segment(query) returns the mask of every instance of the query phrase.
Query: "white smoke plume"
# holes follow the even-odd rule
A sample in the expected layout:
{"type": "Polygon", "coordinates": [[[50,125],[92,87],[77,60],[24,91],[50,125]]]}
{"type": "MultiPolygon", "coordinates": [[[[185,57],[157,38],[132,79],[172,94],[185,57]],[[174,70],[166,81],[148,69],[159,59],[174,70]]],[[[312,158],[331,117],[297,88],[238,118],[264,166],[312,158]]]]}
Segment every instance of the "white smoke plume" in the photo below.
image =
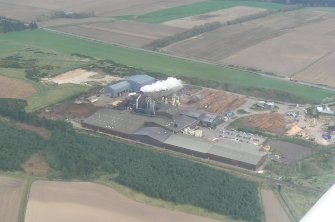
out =
{"type": "Polygon", "coordinates": [[[173,77],[169,77],[165,80],[158,81],[150,85],[148,85],[141,87],[140,91],[145,92],[157,92],[165,90],[169,90],[177,88],[182,88],[183,86],[183,85],[182,81],[173,77]]]}

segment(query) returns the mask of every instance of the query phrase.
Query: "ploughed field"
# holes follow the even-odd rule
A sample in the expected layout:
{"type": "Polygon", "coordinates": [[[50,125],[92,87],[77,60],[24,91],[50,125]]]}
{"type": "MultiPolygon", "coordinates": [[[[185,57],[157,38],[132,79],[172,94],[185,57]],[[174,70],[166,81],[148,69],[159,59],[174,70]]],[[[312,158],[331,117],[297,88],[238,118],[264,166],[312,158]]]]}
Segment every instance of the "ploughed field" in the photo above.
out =
{"type": "Polygon", "coordinates": [[[317,84],[322,84],[335,87],[335,81],[331,81],[334,77],[332,71],[335,67],[333,62],[335,47],[335,13],[314,9],[304,9],[300,10],[281,13],[239,24],[227,26],[198,36],[190,39],[173,44],[162,49],[161,51],[181,56],[213,62],[221,64],[228,64],[242,67],[246,67],[282,76],[317,84]]]}
{"type": "Polygon", "coordinates": [[[26,20],[35,20],[43,15],[47,15],[55,11],[78,12],[76,13],[87,12],[94,12],[95,16],[102,17],[115,16],[133,14],[141,14],[163,9],[169,7],[173,7],[198,1],[196,0],[167,0],[163,1],[149,0],[95,0],[68,1],[64,0],[55,1],[53,0],[33,0],[29,1],[21,0],[3,0],[0,4],[0,10],[2,16],[8,16],[8,17],[26,20]]]}
{"type": "Polygon", "coordinates": [[[215,222],[215,220],[174,211],[148,205],[134,201],[123,196],[112,189],[101,185],[85,182],[59,182],[37,181],[33,183],[29,197],[25,219],[25,222],[60,222],[88,222],[97,221],[102,222],[117,221],[140,222],[167,222],[172,221],[195,222],[215,222]]]}
{"type": "Polygon", "coordinates": [[[0,221],[3,222],[17,222],[19,213],[19,210],[21,202],[21,198],[24,187],[24,182],[21,180],[9,177],[1,176],[0,177],[0,221]]]}
{"type": "Polygon", "coordinates": [[[111,42],[115,43],[122,44],[133,47],[143,47],[148,44],[156,40],[184,31],[184,29],[176,27],[171,27],[163,25],[155,24],[150,24],[133,21],[120,21],[116,21],[99,23],[89,24],[84,24],[54,27],[55,30],[76,35],[107,42],[111,42]]]}

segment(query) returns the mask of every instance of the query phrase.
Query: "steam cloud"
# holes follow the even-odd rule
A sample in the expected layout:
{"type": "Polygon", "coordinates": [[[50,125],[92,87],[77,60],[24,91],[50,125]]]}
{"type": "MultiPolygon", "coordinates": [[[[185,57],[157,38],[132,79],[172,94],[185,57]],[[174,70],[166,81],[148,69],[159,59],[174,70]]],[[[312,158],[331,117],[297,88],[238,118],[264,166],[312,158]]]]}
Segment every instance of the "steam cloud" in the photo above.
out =
{"type": "Polygon", "coordinates": [[[156,92],[165,90],[169,90],[177,88],[182,88],[183,85],[181,80],[177,79],[173,77],[168,77],[166,80],[158,81],[150,85],[143,86],[140,90],[143,92],[156,92]]]}

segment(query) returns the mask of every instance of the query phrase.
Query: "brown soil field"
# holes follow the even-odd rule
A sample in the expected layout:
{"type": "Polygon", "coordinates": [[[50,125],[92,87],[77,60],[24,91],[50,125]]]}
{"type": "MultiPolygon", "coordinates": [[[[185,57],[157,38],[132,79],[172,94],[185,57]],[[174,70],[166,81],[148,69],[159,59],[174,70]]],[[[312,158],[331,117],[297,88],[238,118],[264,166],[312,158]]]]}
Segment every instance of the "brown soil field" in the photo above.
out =
{"type": "Polygon", "coordinates": [[[241,118],[241,120],[240,120],[242,124],[249,127],[262,129],[268,131],[278,133],[282,133],[285,131],[286,121],[285,117],[283,114],[275,113],[264,113],[260,114],[257,114],[241,118]]]}
{"type": "Polygon", "coordinates": [[[50,171],[50,167],[48,163],[39,155],[38,154],[34,154],[24,163],[22,167],[27,174],[30,175],[40,176],[44,176],[50,171]]]}
{"type": "Polygon", "coordinates": [[[214,222],[215,220],[187,214],[148,205],[134,201],[123,196],[112,189],[101,185],[85,182],[56,182],[38,181],[33,183],[27,207],[25,222],[60,222],[90,222],[94,221],[105,222],[116,221],[139,222],[168,222],[172,221],[195,222],[214,222]]]}
{"type": "MultiPolygon", "coordinates": [[[[312,83],[326,85],[333,87],[335,87],[335,76],[334,72],[335,68],[335,51],[333,51],[333,52],[323,58],[315,63],[308,67],[304,70],[293,76],[293,79],[295,79],[299,81],[311,82],[312,83]]],[[[333,38],[335,38],[335,32],[333,32],[333,38]]]]}
{"type": "Polygon", "coordinates": [[[162,9],[181,5],[195,2],[200,0],[167,0],[163,1],[151,0],[82,0],[78,1],[58,0],[57,1],[51,0],[33,0],[29,1],[23,0],[2,0],[0,4],[0,12],[5,12],[0,15],[5,15],[12,18],[33,20],[40,17],[41,15],[50,13],[54,11],[88,12],[94,12],[96,16],[104,16],[108,17],[112,16],[145,14],[145,13],[162,9]]]}
{"type": "Polygon", "coordinates": [[[15,79],[2,76],[0,76],[0,98],[25,98],[35,93],[36,93],[36,89],[34,88],[29,84],[23,81],[15,79]]]}
{"type": "Polygon", "coordinates": [[[1,1],[0,4],[0,14],[1,16],[5,16],[9,18],[13,18],[24,21],[31,21],[35,20],[43,14],[47,14],[50,13],[50,10],[45,9],[37,7],[33,7],[29,6],[12,4],[12,1],[8,1],[8,3],[1,1]]]}
{"type": "Polygon", "coordinates": [[[19,209],[20,207],[22,194],[24,187],[24,182],[18,179],[2,176],[0,176],[0,221],[3,222],[17,222],[19,213],[19,209]]]}
{"type": "Polygon", "coordinates": [[[285,212],[282,207],[280,203],[277,198],[271,190],[266,190],[262,189],[261,192],[263,205],[265,213],[266,222],[290,222],[290,220],[285,212]]]}
{"type": "MultiPolygon", "coordinates": [[[[330,17],[335,14],[331,14],[324,12],[291,12],[269,16],[240,24],[232,25],[228,26],[200,35],[197,37],[175,43],[162,49],[162,51],[187,57],[220,63],[224,63],[224,59],[234,55],[257,44],[261,44],[265,41],[282,35],[306,24],[318,21],[324,17],[330,17]]],[[[270,51],[275,55],[274,51],[270,51]]],[[[278,47],[282,45],[280,43],[278,47]]]]}
{"type": "Polygon", "coordinates": [[[108,42],[112,42],[129,46],[134,47],[142,47],[149,44],[155,40],[165,37],[173,35],[176,33],[183,31],[183,29],[161,25],[155,24],[148,24],[140,22],[132,21],[113,21],[115,22],[103,23],[97,23],[84,25],[72,26],[72,25],[53,28],[56,30],[77,35],[84,36],[90,38],[108,42]]]}
{"type": "Polygon", "coordinates": [[[266,11],[266,9],[251,7],[239,6],[241,7],[234,7],[217,11],[216,11],[209,13],[186,17],[185,18],[177,19],[165,22],[164,25],[168,25],[170,26],[188,29],[194,28],[192,27],[203,25],[207,23],[211,23],[218,22],[223,23],[234,20],[240,18],[244,16],[248,16],[258,14],[258,13],[266,11]]]}
{"type": "Polygon", "coordinates": [[[180,56],[223,64],[227,64],[259,70],[312,83],[335,86],[334,76],[332,72],[334,64],[329,64],[334,60],[335,42],[335,13],[315,10],[301,10],[277,14],[239,24],[224,27],[198,36],[190,39],[173,44],[162,49],[161,51],[173,54],[180,56]]]}
{"type": "Polygon", "coordinates": [[[270,72],[284,76],[291,76],[303,70],[307,67],[316,62],[322,60],[324,56],[335,50],[335,37],[329,34],[330,31],[335,31],[335,18],[310,24],[297,28],[296,29],[278,37],[267,40],[243,50],[221,61],[222,62],[235,65],[254,68],[270,72]]]}
{"type": "Polygon", "coordinates": [[[188,102],[188,104],[196,104],[196,106],[200,109],[204,109],[210,112],[215,113],[219,113],[227,111],[231,111],[236,109],[241,106],[245,102],[245,98],[234,94],[219,90],[207,89],[203,89],[199,90],[194,90],[192,93],[192,97],[188,102]]]}
{"type": "Polygon", "coordinates": [[[81,69],[75,69],[48,79],[43,79],[45,80],[57,83],[58,84],[72,83],[75,84],[83,84],[91,82],[98,82],[103,84],[107,84],[120,79],[119,77],[118,77],[107,75],[101,78],[94,78],[98,73],[81,69]]]}

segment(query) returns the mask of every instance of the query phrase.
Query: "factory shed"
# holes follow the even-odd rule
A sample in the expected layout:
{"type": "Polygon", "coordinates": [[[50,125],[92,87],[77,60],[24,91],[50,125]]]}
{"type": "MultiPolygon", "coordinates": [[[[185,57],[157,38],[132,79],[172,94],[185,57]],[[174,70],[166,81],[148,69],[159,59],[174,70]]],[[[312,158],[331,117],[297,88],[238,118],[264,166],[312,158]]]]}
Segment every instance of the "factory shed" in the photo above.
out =
{"type": "Polygon", "coordinates": [[[156,81],[155,78],[152,77],[144,74],[139,74],[141,75],[134,75],[127,78],[127,81],[130,83],[132,90],[138,92],[143,86],[152,84],[153,83],[156,81]]]}
{"type": "Polygon", "coordinates": [[[153,140],[157,141],[162,143],[163,142],[167,139],[173,134],[172,132],[160,127],[144,127],[139,129],[133,134],[133,135],[138,138],[143,142],[150,143],[148,144],[153,144],[152,141],[153,140]]]}
{"type": "Polygon", "coordinates": [[[201,125],[205,126],[206,127],[215,127],[220,122],[221,118],[220,116],[212,113],[204,112],[206,113],[202,113],[199,117],[198,120],[200,121],[201,125]]]}
{"type": "Polygon", "coordinates": [[[112,97],[116,97],[120,96],[124,93],[131,91],[131,87],[130,83],[126,81],[124,81],[111,85],[109,85],[105,87],[105,94],[110,96],[112,97]]]}
{"type": "Polygon", "coordinates": [[[194,156],[203,158],[207,158],[209,154],[207,154],[212,145],[212,144],[199,138],[181,134],[175,134],[171,136],[166,140],[163,142],[166,144],[166,148],[169,149],[186,154],[194,156]]]}
{"type": "Polygon", "coordinates": [[[266,153],[259,151],[258,147],[251,144],[240,143],[228,140],[223,143],[218,143],[212,146],[209,150],[209,159],[225,163],[243,168],[251,170],[256,170],[262,164],[263,164],[266,158],[266,153]]]}

